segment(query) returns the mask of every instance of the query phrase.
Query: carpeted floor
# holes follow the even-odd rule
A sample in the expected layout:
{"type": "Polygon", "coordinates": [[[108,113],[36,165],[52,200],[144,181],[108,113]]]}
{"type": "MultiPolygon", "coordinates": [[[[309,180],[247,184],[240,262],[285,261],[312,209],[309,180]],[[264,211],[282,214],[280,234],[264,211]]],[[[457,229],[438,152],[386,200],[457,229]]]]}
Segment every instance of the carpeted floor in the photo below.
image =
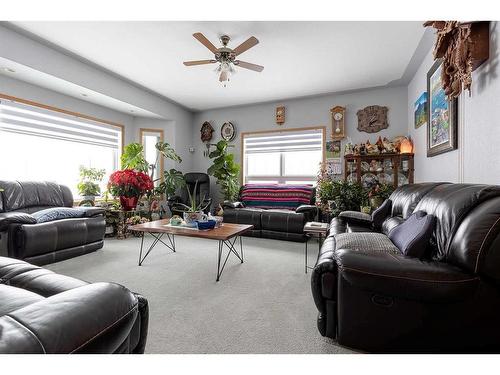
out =
{"type": "MultiPolygon", "coordinates": [[[[230,257],[220,281],[216,283],[217,241],[180,237],[176,237],[177,254],[171,253],[160,244],[150,254],[141,267],[137,265],[140,241],[134,237],[124,240],[107,239],[104,248],[94,253],[50,265],[46,267],[57,272],[90,281],[111,281],[119,283],[146,296],[150,305],[150,322],[146,353],[352,353],[350,351],[321,336],[316,327],[317,311],[310,292],[310,273],[304,274],[304,244],[255,238],[243,238],[245,263],[241,264],[234,256],[230,257]]],[[[311,242],[310,263],[314,264],[318,244],[311,242]]]]}

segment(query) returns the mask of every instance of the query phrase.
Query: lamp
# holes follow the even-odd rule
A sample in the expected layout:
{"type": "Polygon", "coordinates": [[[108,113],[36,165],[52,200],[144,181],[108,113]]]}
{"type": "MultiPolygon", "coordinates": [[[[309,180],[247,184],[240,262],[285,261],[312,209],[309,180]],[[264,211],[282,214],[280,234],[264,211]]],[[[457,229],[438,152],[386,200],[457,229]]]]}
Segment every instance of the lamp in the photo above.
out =
{"type": "Polygon", "coordinates": [[[409,154],[413,153],[413,143],[411,139],[412,138],[406,137],[401,141],[400,146],[400,153],[403,154],[409,154]]]}

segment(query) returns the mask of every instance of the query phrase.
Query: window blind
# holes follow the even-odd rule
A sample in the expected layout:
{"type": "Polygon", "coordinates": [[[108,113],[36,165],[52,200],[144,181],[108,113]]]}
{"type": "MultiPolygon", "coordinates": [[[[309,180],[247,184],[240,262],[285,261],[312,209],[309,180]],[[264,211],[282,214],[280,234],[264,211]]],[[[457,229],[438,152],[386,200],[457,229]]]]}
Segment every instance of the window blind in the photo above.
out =
{"type": "Polygon", "coordinates": [[[281,152],[310,151],[315,151],[322,150],[323,136],[322,130],[318,129],[308,129],[310,130],[298,131],[288,131],[280,133],[266,133],[250,135],[244,138],[244,149],[246,154],[258,153],[281,152]]]}
{"type": "Polygon", "coordinates": [[[0,102],[0,131],[57,139],[106,147],[114,149],[121,149],[121,128],[103,123],[82,118],[22,103],[1,99],[0,102]]]}

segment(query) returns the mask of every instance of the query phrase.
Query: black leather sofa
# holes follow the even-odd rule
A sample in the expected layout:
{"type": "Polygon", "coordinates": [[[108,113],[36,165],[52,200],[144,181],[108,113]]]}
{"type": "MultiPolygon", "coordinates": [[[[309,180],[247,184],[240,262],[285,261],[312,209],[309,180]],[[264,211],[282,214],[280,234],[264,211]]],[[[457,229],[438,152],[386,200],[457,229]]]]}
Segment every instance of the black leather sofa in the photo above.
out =
{"type": "Polygon", "coordinates": [[[310,221],[314,221],[318,213],[318,209],[315,205],[315,192],[314,190],[309,205],[301,205],[294,210],[274,209],[265,209],[246,207],[241,201],[231,202],[226,200],[223,204],[223,208],[224,212],[223,217],[224,222],[240,224],[250,224],[254,226],[253,230],[249,231],[245,235],[256,237],[303,242],[307,239],[303,231],[304,225],[310,221]]]}
{"type": "Polygon", "coordinates": [[[396,253],[374,249],[375,244],[359,244],[355,246],[339,246],[340,238],[368,237],[365,232],[377,232],[369,221],[345,218],[332,219],[329,235],[323,245],[311,278],[312,294],[318,310],[318,329],[322,335],[336,339],[339,344],[365,351],[378,352],[500,352],[500,227],[500,186],[439,183],[407,185],[399,188],[391,195],[392,209],[379,231],[382,237],[406,220],[413,212],[424,211],[435,216],[436,223],[428,245],[429,252],[422,259],[407,257],[396,253]]]}
{"type": "Polygon", "coordinates": [[[189,198],[188,189],[195,198],[197,202],[202,203],[202,206],[205,207],[204,211],[207,215],[210,212],[212,199],[210,197],[210,179],[207,173],[184,173],[184,179],[186,183],[186,186],[182,188],[179,195],[170,196],[167,202],[172,215],[178,215],[182,217],[186,209],[181,204],[189,206],[189,198]],[[196,187],[196,194],[194,194],[195,185],[196,187]]]}
{"type": "Polygon", "coordinates": [[[132,293],[121,285],[110,283],[89,283],[55,273],[16,259],[0,257],[0,354],[46,354],[87,353],[144,353],[148,328],[148,302],[144,297],[132,293]]]}
{"type": "Polygon", "coordinates": [[[83,217],[58,220],[48,222],[38,223],[31,214],[52,207],[64,207],[68,208],[73,206],[73,199],[71,191],[65,186],[49,182],[34,182],[0,181],[0,255],[8,256],[13,258],[22,259],[34,264],[41,265],[59,261],[92,252],[103,247],[105,228],[104,209],[92,207],[84,209],[83,217]]]}

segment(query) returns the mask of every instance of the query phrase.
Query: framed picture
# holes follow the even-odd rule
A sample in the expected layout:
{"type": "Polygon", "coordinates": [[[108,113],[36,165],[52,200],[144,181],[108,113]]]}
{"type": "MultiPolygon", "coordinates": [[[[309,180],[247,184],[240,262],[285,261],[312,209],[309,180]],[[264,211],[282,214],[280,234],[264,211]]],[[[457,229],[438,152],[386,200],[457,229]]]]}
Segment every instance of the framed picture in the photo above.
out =
{"type": "Polygon", "coordinates": [[[423,92],[417,100],[414,105],[414,125],[415,129],[418,129],[419,127],[427,124],[427,108],[428,97],[427,92],[423,92]]]}
{"type": "Polygon", "coordinates": [[[341,146],[341,141],[339,140],[328,140],[330,141],[326,141],[326,158],[329,159],[336,158],[340,158],[341,146]]]}
{"type": "Polygon", "coordinates": [[[458,120],[457,115],[458,100],[456,99],[449,101],[442,87],[442,62],[440,58],[433,65],[427,74],[428,109],[427,122],[427,156],[430,157],[450,151],[457,148],[457,127],[458,120]]]}

